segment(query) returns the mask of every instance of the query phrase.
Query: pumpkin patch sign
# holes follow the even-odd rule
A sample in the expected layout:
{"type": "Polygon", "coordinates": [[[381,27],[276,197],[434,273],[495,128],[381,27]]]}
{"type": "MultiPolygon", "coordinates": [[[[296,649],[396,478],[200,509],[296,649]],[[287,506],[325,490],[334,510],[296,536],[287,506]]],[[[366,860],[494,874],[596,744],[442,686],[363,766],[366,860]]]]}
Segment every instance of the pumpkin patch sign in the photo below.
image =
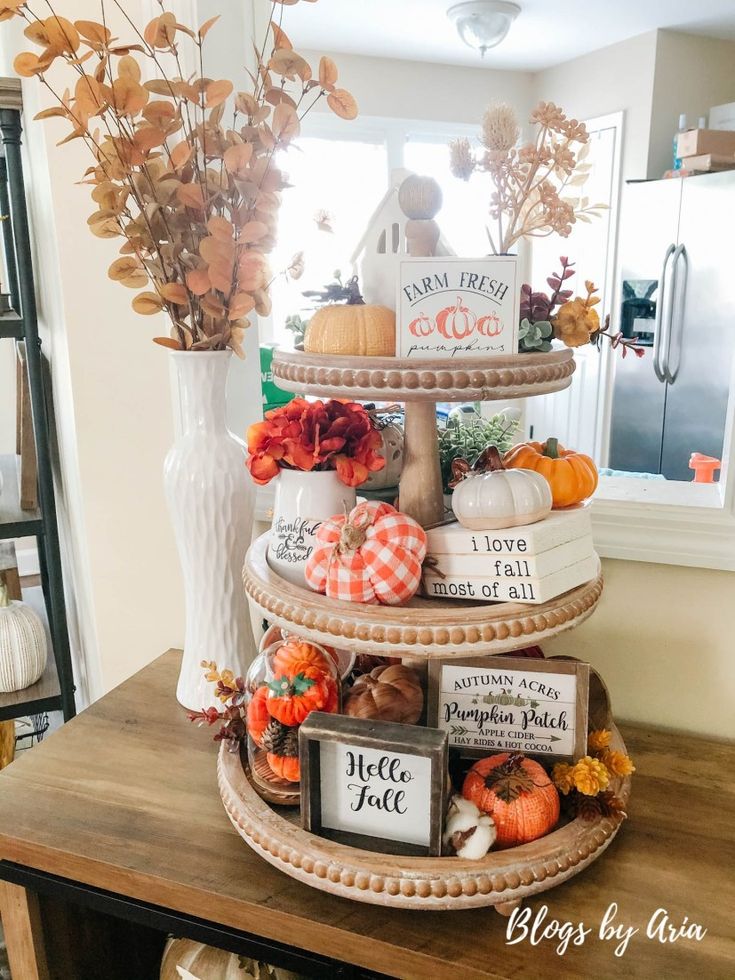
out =
{"type": "Polygon", "coordinates": [[[519,290],[516,256],[490,256],[477,259],[464,259],[452,257],[408,258],[401,261],[397,305],[397,356],[414,359],[461,358],[482,357],[517,353],[519,290]]]}
{"type": "Polygon", "coordinates": [[[495,656],[484,659],[432,661],[429,667],[429,699],[428,722],[447,733],[450,747],[458,750],[465,757],[483,757],[494,751],[515,751],[546,759],[577,759],[586,753],[590,664],[573,661],[541,660],[513,657],[495,656]]]}

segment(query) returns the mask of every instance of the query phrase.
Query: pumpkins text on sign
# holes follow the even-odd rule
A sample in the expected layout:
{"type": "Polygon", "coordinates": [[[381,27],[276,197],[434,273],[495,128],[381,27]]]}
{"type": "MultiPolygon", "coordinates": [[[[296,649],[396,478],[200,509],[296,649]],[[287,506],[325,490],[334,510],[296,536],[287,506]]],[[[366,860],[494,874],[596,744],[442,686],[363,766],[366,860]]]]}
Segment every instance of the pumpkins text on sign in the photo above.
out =
{"type": "Polygon", "coordinates": [[[516,256],[490,256],[478,259],[465,259],[453,257],[405,258],[400,263],[397,302],[397,355],[406,358],[474,358],[517,353],[519,286],[516,256]]]}

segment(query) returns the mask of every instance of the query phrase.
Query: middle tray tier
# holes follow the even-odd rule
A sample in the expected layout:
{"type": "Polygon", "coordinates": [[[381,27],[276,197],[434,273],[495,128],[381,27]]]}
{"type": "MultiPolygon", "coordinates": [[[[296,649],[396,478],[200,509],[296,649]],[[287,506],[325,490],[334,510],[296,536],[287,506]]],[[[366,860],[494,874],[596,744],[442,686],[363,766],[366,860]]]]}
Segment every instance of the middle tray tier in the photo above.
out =
{"type": "Polygon", "coordinates": [[[428,360],[387,357],[331,356],[276,350],[272,363],[273,380],[279,387],[298,394],[368,401],[419,401],[454,402],[516,399],[561,391],[570,385],[575,366],[572,350],[567,348],[546,353],[509,355],[459,360],[437,359],[428,360]]]}
{"type": "Polygon", "coordinates": [[[357,652],[431,659],[491,655],[518,650],[578,625],[590,615],[599,601],[603,586],[602,575],[583,585],[546,603],[531,606],[518,603],[482,603],[416,598],[401,606],[368,605],[335,600],[289,583],[270,568],[266,561],[268,533],[256,540],[248,551],[243,571],[243,580],[246,593],[268,621],[316,642],[357,652]]]}

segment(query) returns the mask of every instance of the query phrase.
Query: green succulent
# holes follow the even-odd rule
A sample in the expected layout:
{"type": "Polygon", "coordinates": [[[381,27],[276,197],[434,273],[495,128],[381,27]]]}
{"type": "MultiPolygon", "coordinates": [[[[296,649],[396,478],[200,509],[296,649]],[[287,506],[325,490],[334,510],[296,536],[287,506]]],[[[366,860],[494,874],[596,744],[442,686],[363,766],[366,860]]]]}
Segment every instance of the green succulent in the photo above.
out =
{"type": "Polygon", "coordinates": [[[462,425],[448,426],[439,433],[439,445],[442,479],[445,493],[452,493],[448,485],[452,477],[451,468],[453,460],[457,458],[464,458],[472,465],[483,450],[490,445],[494,446],[503,454],[514,444],[514,438],[519,425],[518,420],[499,414],[489,418],[481,418],[462,425]]]}
{"type": "Polygon", "coordinates": [[[293,334],[293,339],[295,350],[303,349],[304,337],[309,321],[304,319],[298,314],[286,316],[285,324],[285,328],[293,334]]]}
{"type": "Polygon", "coordinates": [[[544,352],[549,352],[552,348],[550,340],[553,334],[553,328],[550,322],[546,320],[531,322],[528,318],[524,318],[521,322],[519,330],[519,353],[539,351],[544,352]]]}

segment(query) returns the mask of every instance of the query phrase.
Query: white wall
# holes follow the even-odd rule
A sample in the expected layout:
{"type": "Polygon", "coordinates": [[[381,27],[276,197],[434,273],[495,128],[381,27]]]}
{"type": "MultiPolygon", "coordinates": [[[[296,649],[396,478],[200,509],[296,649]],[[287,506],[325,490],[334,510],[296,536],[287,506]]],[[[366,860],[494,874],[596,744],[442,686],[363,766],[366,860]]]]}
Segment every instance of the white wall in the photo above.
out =
{"type": "MultiPolygon", "coordinates": [[[[533,75],[529,72],[499,71],[481,67],[472,68],[370,57],[342,53],[333,55],[339,69],[339,83],[351,92],[357,100],[361,115],[413,120],[449,121],[479,125],[484,109],[492,101],[506,101],[517,107],[521,120],[525,120],[533,103],[533,75]]],[[[320,55],[328,52],[300,51],[313,64],[317,63],[320,55]]],[[[329,112],[328,108],[322,104],[317,109],[329,112]]],[[[298,47],[298,38],[293,36],[294,47],[298,47]]]]}
{"type": "Polygon", "coordinates": [[[648,175],[655,178],[672,166],[672,135],[676,130],[680,113],[686,113],[688,125],[695,126],[699,117],[706,116],[712,106],[735,101],[735,42],[661,29],[657,33],[656,56],[650,141],[648,159],[648,175]]]}
{"type": "Polygon", "coordinates": [[[657,32],[653,31],[599,50],[537,73],[534,77],[534,100],[552,101],[563,107],[567,114],[582,119],[620,111],[624,112],[624,142],[622,164],[623,180],[646,177],[654,81],[657,32]]]}

